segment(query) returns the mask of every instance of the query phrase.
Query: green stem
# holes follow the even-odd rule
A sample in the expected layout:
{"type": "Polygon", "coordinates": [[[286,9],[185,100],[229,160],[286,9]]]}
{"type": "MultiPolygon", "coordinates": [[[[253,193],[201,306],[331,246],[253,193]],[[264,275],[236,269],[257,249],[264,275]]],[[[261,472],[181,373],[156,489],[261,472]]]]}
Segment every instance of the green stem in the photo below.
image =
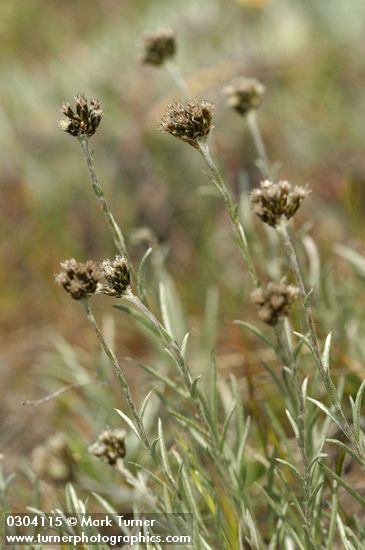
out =
{"type": "Polygon", "coordinates": [[[255,109],[252,109],[247,115],[247,120],[248,126],[252,136],[259,158],[264,166],[267,178],[271,176],[270,164],[266,149],[258,122],[257,117],[257,113],[255,109]]]}
{"type": "Polygon", "coordinates": [[[225,203],[227,211],[231,220],[234,235],[241,251],[244,260],[246,264],[253,283],[255,287],[259,286],[260,282],[250,254],[246,236],[238,215],[238,207],[233,201],[230,193],[210,153],[209,147],[206,141],[203,140],[198,142],[198,146],[201,153],[209,168],[212,175],[213,182],[220,193],[225,203]]]}
{"type": "Polygon", "coordinates": [[[304,527],[309,548],[315,550],[315,546],[312,535],[309,503],[311,492],[311,472],[309,466],[309,462],[306,443],[305,410],[305,404],[301,385],[295,358],[293,354],[286,330],[280,331],[280,328],[276,327],[274,328],[277,338],[278,346],[282,351],[282,355],[281,359],[285,361],[290,369],[292,377],[297,403],[296,419],[298,428],[298,437],[297,441],[303,467],[304,493],[304,513],[305,523],[304,527]],[[281,332],[285,334],[285,342],[282,341],[281,332]]]}
{"type": "Polygon", "coordinates": [[[93,329],[105,353],[112,365],[122,389],[125,398],[130,408],[137,429],[141,440],[146,449],[150,449],[150,444],[144,428],[142,420],[134,403],[130,392],[129,385],[114,353],[107,344],[99,327],[96,321],[89,303],[88,300],[83,300],[82,304],[89,322],[93,329]]]}
{"type": "Polygon", "coordinates": [[[124,298],[135,306],[154,326],[160,334],[163,341],[175,359],[186,386],[190,393],[192,386],[192,380],[191,375],[178,345],[175,341],[158,320],[153,314],[133,292],[129,290],[124,296],[124,298]]]}
{"type": "Polygon", "coordinates": [[[184,98],[188,98],[189,96],[188,88],[186,82],[179,69],[173,62],[165,62],[165,68],[171,78],[175,84],[177,88],[184,98]]]}
{"type": "Polygon", "coordinates": [[[345,416],[334,384],[327,369],[324,365],[319,347],[316,328],[312,308],[307,296],[307,294],[301,273],[295,249],[288,232],[287,226],[287,222],[283,220],[281,224],[276,228],[281,238],[292,270],[296,279],[299,289],[305,314],[305,317],[309,339],[319,374],[342,427],[342,430],[346,436],[353,444],[362,462],[365,466],[365,458],[361,446],[357,440],[355,435],[345,416]]]}
{"type": "Polygon", "coordinates": [[[89,139],[87,135],[83,135],[78,138],[82,148],[91,182],[94,193],[100,205],[114,241],[114,243],[120,255],[121,255],[126,259],[130,271],[133,277],[135,275],[134,271],[126,246],[122,232],[115,220],[110,209],[100,182],[96,174],[96,173],[91,150],[89,144],[89,139]]]}
{"type": "Polygon", "coordinates": [[[209,441],[214,457],[215,464],[222,480],[222,483],[226,485],[233,497],[236,498],[234,491],[227,483],[229,483],[227,479],[228,466],[224,457],[222,462],[221,454],[218,448],[219,442],[217,431],[211,425],[207,418],[201,392],[197,389],[193,394],[193,386],[192,379],[189,367],[186,363],[179,346],[149,309],[143,304],[139,298],[130,291],[124,295],[124,298],[136,307],[154,326],[160,334],[163,342],[174,358],[178,366],[179,371],[182,376],[190,397],[191,402],[195,408],[205,428],[210,439],[209,441]]]}

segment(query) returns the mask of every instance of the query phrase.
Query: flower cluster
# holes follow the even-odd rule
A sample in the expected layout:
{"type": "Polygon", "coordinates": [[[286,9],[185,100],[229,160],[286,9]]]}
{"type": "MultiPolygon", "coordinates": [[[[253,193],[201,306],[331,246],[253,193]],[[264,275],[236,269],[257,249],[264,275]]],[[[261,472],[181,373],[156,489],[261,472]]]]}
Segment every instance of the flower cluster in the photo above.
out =
{"type": "Polygon", "coordinates": [[[98,437],[96,442],[89,447],[89,453],[97,457],[102,459],[111,465],[115,465],[117,461],[124,458],[126,454],[126,448],[125,444],[126,432],[123,430],[115,430],[105,429],[98,437]]]}
{"type": "Polygon", "coordinates": [[[74,259],[70,259],[61,263],[62,270],[55,277],[57,283],[60,284],[71,297],[76,300],[80,300],[93,295],[97,290],[100,279],[100,271],[94,262],[88,261],[85,263],[78,262],[74,259]]]}
{"type": "Polygon", "coordinates": [[[307,187],[295,186],[294,189],[288,181],[281,181],[274,183],[268,180],[266,180],[261,183],[259,188],[252,191],[250,199],[252,210],[262,221],[275,228],[283,218],[287,220],[293,217],[299,208],[303,199],[310,195],[310,191],[307,187]]]}
{"type": "Polygon", "coordinates": [[[69,103],[65,102],[62,106],[62,113],[64,114],[65,118],[60,121],[59,124],[62,129],[73,136],[77,137],[82,135],[91,136],[96,132],[102,118],[103,113],[101,109],[99,100],[95,99],[87,99],[83,93],[75,97],[75,103],[76,113],[71,107],[69,103]]]}
{"type": "Polygon", "coordinates": [[[298,298],[299,294],[298,288],[290,285],[280,284],[270,282],[264,287],[260,287],[254,290],[251,294],[251,299],[258,309],[258,317],[264,322],[272,326],[276,325],[281,318],[289,315],[291,306],[294,300],[298,298]]]}
{"type": "Polygon", "coordinates": [[[142,51],[141,58],[143,63],[154,65],[162,65],[167,60],[174,56],[176,52],[176,43],[175,36],[172,30],[168,29],[162,29],[155,31],[147,32],[142,35],[142,51]]]}
{"type": "Polygon", "coordinates": [[[206,101],[200,101],[193,99],[184,104],[179,101],[169,105],[165,114],[162,118],[159,129],[172,135],[188,143],[198,149],[198,142],[207,136],[212,128],[213,105],[206,101]]]}
{"type": "Polygon", "coordinates": [[[34,448],[31,455],[31,463],[34,470],[38,476],[45,480],[50,482],[63,484],[73,479],[75,467],[75,462],[65,436],[61,433],[55,433],[43,444],[34,448]]]}
{"type": "Polygon", "coordinates": [[[227,105],[235,110],[242,115],[246,115],[251,110],[259,107],[262,101],[262,98],[266,90],[265,86],[257,80],[252,78],[237,77],[227,84],[223,91],[227,98],[227,105]]]}
{"type": "Polygon", "coordinates": [[[109,260],[105,260],[100,264],[100,268],[107,284],[103,284],[99,286],[99,291],[109,296],[122,297],[128,289],[130,285],[130,272],[125,258],[117,255],[114,261],[109,260]]]}

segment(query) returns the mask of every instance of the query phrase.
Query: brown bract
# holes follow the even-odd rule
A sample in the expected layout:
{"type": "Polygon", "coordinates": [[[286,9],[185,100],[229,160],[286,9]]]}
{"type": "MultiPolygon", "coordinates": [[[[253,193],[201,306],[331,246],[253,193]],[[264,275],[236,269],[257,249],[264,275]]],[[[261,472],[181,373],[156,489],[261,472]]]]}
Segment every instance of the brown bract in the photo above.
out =
{"type": "Polygon", "coordinates": [[[271,282],[265,287],[260,287],[254,290],[251,294],[251,299],[258,309],[258,317],[264,322],[272,326],[277,324],[280,318],[284,317],[289,315],[291,306],[294,300],[299,297],[299,292],[298,288],[290,285],[279,284],[271,282]]]}
{"type": "Polygon", "coordinates": [[[130,273],[127,262],[123,256],[116,256],[114,261],[107,259],[100,263],[100,268],[107,284],[99,284],[99,291],[109,296],[122,297],[128,289],[130,285],[130,273]]]}
{"type": "Polygon", "coordinates": [[[89,453],[97,457],[102,459],[111,465],[115,465],[119,459],[125,458],[126,450],[125,442],[126,434],[125,430],[115,430],[105,429],[98,437],[96,442],[89,447],[89,453]]]}
{"type": "Polygon", "coordinates": [[[78,262],[74,259],[70,259],[61,263],[61,271],[56,275],[55,279],[58,284],[62,286],[65,290],[73,299],[78,300],[86,298],[93,295],[97,290],[98,284],[100,280],[100,274],[99,270],[94,262],[88,261],[85,263],[78,262]]]}
{"type": "Polygon", "coordinates": [[[146,64],[157,65],[155,66],[162,65],[167,60],[174,56],[176,52],[176,42],[174,32],[170,29],[161,29],[154,31],[146,32],[142,35],[141,56],[142,62],[146,64]]]}
{"type": "Polygon", "coordinates": [[[198,149],[198,141],[204,139],[209,133],[212,128],[213,105],[206,101],[200,101],[193,99],[184,104],[180,100],[174,103],[169,105],[165,114],[162,118],[159,129],[172,135],[179,139],[188,143],[198,149]]]}
{"type": "Polygon", "coordinates": [[[264,222],[273,227],[277,226],[282,219],[288,220],[293,217],[299,208],[303,199],[310,195],[310,190],[306,187],[297,186],[293,187],[288,181],[281,181],[274,183],[268,180],[266,180],[261,183],[259,188],[253,190],[250,197],[251,207],[254,213],[264,222]]]}
{"type": "Polygon", "coordinates": [[[102,118],[103,113],[98,99],[87,99],[83,93],[75,97],[75,104],[76,112],[72,109],[70,104],[66,102],[62,104],[62,113],[64,114],[65,118],[60,121],[59,124],[62,129],[71,135],[76,137],[84,135],[89,137],[93,135],[98,127],[102,118]]]}
{"type": "Polygon", "coordinates": [[[252,109],[258,108],[261,104],[263,96],[266,90],[265,86],[256,79],[243,77],[237,77],[227,84],[223,91],[227,98],[227,105],[235,110],[240,114],[245,115],[252,109]]]}

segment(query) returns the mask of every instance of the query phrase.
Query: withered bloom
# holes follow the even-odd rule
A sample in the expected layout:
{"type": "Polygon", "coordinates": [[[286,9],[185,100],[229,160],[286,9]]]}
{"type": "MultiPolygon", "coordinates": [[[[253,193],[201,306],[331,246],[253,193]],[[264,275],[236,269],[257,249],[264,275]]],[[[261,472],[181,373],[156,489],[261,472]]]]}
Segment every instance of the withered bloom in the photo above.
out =
{"type": "Polygon", "coordinates": [[[272,326],[276,325],[281,318],[289,315],[291,306],[294,300],[298,298],[299,294],[299,289],[294,286],[269,282],[266,287],[260,287],[254,290],[251,294],[251,299],[258,309],[258,317],[264,322],[272,326]]]}
{"type": "Polygon", "coordinates": [[[258,108],[262,102],[262,98],[266,90],[265,86],[257,80],[252,78],[237,77],[227,84],[223,91],[227,98],[227,105],[235,110],[240,114],[245,115],[252,109],[258,108]]]}
{"type": "Polygon", "coordinates": [[[142,36],[141,59],[143,63],[147,64],[156,65],[156,66],[161,65],[167,60],[174,56],[176,52],[176,41],[174,33],[171,29],[161,29],[155,31],[145,32],[142,36]]]}
{"type": "Polygon", "coordinates": [[[172,135],[188,143],[198,149],[198,141],[204,139],[209,133],[212,128],[213,105],[206,101],[200,101],[193,99],[184,104],[179,101],[169,105],[165,114],[162,118],[159,129],[172,135]]]}
{"type": "Polygon", "coordinates": [[[264,222],[273,227],[277,226],[282,219],[288,220],[293,217],[299,208],[303,199],[309,195],[310,191],[307,187],[297,186],[293,187],[288,181],[281,181],[274,183],[268,180],[266,180],[261,183],[259,188],[253,190],[250,197],[251,207],[254,213],[264,222]]]}
{"type": "Polygon", "coordinates": [[[56,433],[49,438],[45,443],[34,448],[31,455],[31,461],[33,469],[39,477],[53,483],[58,483],[62,484],[73,479],[75,467],[75,461],[73,457],[66,438],[63,433],[56,433]]]}
{"type": "Polygon", "coordinates": [[[117,297],[123,296],[129,287],[130,283],[130,272],[125,258],[117,255],[114,261],[108,260],[104,260],[100,265],[101,270],[107,284],[105,285],[99,285],[99,291],[107,295],[117,297]]]}
{"type": "Polygon", "coordinates": [[[78,262],[74,259],[70,259],[61,263],[62,270],[55,277],[57,283],[62,286],[71,297],[76,300],[80,300],[92,296],[96,292],[100,278],[100,273],[94,262],[88,261],[85,263],[78,262]]]}
{"type": "Polygon", "coordinates": [[[62,129],[73,136],[77,137],[83,135],[91,137],[96,131],[102,118],[103,113],[98,99],[87,99],[83,93],[75,97],[75,102],[76,112],[72,109],[70,104],[66,102],[63,103],[62,108],[62,112],[65,118],[60,121],[59,124],[62,129]]]}
{"type": "Polygon", "coordinates": [[[126,448],[125,444],[126,432],[123,430],[115,430],[105,429],[98,437],[96,442],[89,447],[89,453],[97,457],[102,459],[111,465],[115,465],[119,459],[123,459],[126,454],[126,448]]]}

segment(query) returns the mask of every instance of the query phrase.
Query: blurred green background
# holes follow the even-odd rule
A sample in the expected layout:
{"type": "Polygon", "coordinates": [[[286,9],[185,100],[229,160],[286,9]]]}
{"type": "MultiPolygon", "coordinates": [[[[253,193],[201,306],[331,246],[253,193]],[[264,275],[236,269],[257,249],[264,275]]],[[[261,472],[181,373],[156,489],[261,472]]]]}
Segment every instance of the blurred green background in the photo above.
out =
{"type": "MultiPolygon", "coordinates": [[[[235,195],[257,184],[260,177],[254,163],[255,153],[244,119],[227,110],[221,89],[230,78],[240,74],[260,78],[268,89],[258,117],[271,159],[282,161],[281,176],[299,184],[310,182],[313,192],[298,221],[315,238],[323,256],[322,275],[328,282],[319,313],[327,330],[337,326],[340,365],[358,372],[362,366],[346,357],[346,345],[339,349],[355,311],[363,320],[362,303],[353,290],[347,266],[333,254],[333,244],[341,242],[364,253],[365,162],[364,157],[365,74],[364,49],[365,3],[361,0],[305,0],[116,0],[0,1],[1,69],[0,101],[1,223],[0,265],[1,385],[2,451],[7,470],[15,460],[26,463],[34,446],[57,428],[73,425],[76,433],[85,433],[86,446],[95,430],[77,418],[79,400],[74,396],[37,407],[22,407],[22,401],[42,397],[48,387],[47,377],[73,382],[57,370],[57,359],[49,351],[64,344],[59,335],[77,347],[90,370],[98,348],[78,306],[54,285],[53,276],[63,258],[98,259],[114,254],[112,243],[93,195],[77,141],[57,128],[60,103],[81,92],[100,98],[104,112],[103,122],[92,141],[97,169],[115,215],[127,235],[132,257],[138,263],[146,247],[140,229],[145,227],[166,250],[168,268],[176,283],[190,325],[198,334],[207,298],[206,289],[218,283],[220,298],[220,320],[217,346],[220,368],[242,377],[259,369],[252,355],[252,342],[231,323],[234,318],[256,319],[252,306],[247,303],[249,281],[242,267],[223,207],[212,191],[199,154],[191,148],[155,130],[166,105],[179,95],[165,70],[141,66],[138,60],[138,39],[143,30],[169,26],[175,30],[178,42],[177,61],[193,95],[215,102],[215,128],[210,141],[235,195]]],[[[119,353],[148,358],[152,351],[129,321],[118,314],[116,332],[119,353]]],[[[254,244],[263,273],[265,259],[272,257],[272,272],[285,263],[275,263],[276,243],[270,238],[267,244],[254,244]]],[[[255,227],[249,217],[244,221],[251,236],[255,227]]],[[[100,300],[96,310],[105,313],[106,303],[100,300]]],[[[263,243],[267,234],[259,227],[263,243]]],[[[137,385],[142,396],[147,390],[137,385]]]]}

